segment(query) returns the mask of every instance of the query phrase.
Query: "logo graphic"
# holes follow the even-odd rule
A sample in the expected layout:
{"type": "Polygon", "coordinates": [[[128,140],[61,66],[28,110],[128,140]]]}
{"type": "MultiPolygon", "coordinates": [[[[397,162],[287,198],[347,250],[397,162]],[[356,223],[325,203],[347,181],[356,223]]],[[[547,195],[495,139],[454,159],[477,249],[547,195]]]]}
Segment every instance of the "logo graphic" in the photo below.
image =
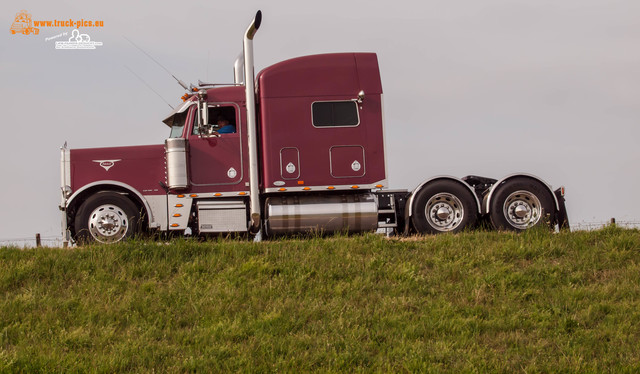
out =
{"type": "Polygon", "coordinates": [[[356,160],[354,160],[351,166],[352,170],[357,172],[358,171],[361,169],[361,164],[356,160]]]}
{"type": "Polygon", "coordinates": [[[90,36],[87,34],[80,34],[79,29],[74,29],[71,36],[68,41],[58,41],[54,44],[56,49],[96,49],[96,46],[101,46],[104,44],[101,42],[94,42],[90,41],[90,36]]]}
{"type": "Polygon", "coordinates": [[[291,174],[293,174],[296,170],[296,169],[295,165],[291,162],[286,166],[286,171],[291,174]]]}
{"type": "Polygon", "coordinates": [[[39,29],[34,27],[32,22],[31,15],[26,10],[22,10],[16,14],[14,21],[11,26],[10,30],[12,34],[21,33],[25,35],[33,34],[38,36],[39,32],[39,29]]]}
{"type": "Polygon", "coordinates": [[[91,160],[94,162],[99,163],[99,165],[107,171],[112,167],[114,166],[116,162],[121,161],[121,159],[115,159],[113,160],[91,160]]]}

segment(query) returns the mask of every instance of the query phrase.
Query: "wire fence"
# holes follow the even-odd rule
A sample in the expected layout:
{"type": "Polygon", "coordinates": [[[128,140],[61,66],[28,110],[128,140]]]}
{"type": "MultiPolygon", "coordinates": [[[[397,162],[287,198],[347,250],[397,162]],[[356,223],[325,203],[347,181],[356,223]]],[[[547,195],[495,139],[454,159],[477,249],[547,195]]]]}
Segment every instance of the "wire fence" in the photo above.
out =
{"type": "Polygon", "coordinates": [[[618,221],[614,219],[608,222],[589,222],[571,223],[571,231],[591,231],[601,229],[608,226],[613,225],[620,227],[631,229],[636,229],[640,228],[640,221],[618,221]]]}
{"type": "Polygon", "coordinates": [[[42,236],[38,237],[38,233],[32,237],[28,238],[18,238],[0,239],[0,247],[7,247],[30,248],[34,248],[39,246],[43,247],[56,248],[63,248],[63,238],[60,236],[42,236]]]}
{"type": "MultiPolygon", "coordinates": [[[[41,236],[37,234],[32,237],[28,238],[27,237],[19,238],[0,239],[0,247],[7,247],[30,248],[40,247],[51,248],[63,248],[64,244],[63,238],[60,236],[41,236]]],[[[615,225],[619,227],[631,229],[640,229],[640,221],[616,221],[613,217],[610,221],[604,222],[587,222],[571,223],[571,231],[589,231],[598,230],[611,225],[615,225]]]]}

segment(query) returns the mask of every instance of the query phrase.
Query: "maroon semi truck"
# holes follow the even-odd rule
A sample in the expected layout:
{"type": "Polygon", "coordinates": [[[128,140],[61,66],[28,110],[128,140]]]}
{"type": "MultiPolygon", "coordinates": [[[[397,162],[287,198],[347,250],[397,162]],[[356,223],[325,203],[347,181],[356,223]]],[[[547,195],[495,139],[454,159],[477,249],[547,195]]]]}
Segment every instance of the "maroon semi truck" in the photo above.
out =
{"type": "Polygon", "coordinates": [[[339,53],[299,57],[267,67],[254,77],[252,41],[263,17],[259,11],[245,33],[243,53],[234,64],[235,84],[215,85],[201,82],[183,97],[184,101],[163,121],[171,130],[165,144],[141,146],[61,150],[61,168],[63,229],[66,240],[81,241],[116,242],[141,232],[155,231],[180,234],[188,230],[195,235],[230,233],[249,233],[259,240],[264,236],[308,232],[357,232],[384,229],[401,233],[427,233],[456,232],[474,227],[481,221],[489,222],[495,229],[522,230],[535,226],[568,227],[563,188],[555,190],[538,177],[526,174],[512,174],[499,180],[476,176],[463,177],[439,176],[426,180],[412,191],[388,189],[384,138],[383,93],[377,58],[375,53],[339,53]]]}

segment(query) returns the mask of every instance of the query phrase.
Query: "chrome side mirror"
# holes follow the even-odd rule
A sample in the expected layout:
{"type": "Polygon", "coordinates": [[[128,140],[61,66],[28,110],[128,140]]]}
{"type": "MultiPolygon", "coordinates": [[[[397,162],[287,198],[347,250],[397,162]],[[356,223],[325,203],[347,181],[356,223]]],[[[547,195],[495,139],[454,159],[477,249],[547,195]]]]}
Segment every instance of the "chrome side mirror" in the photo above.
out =
{"type": "Polygon", "coordinates": [[[200,90],[197,94],[198,104],[197,117],[197,121],[198,131],[199,137],[203,137],[209,122],[208,113],[208,106],[206,100],[206,90],[200,90]]]}

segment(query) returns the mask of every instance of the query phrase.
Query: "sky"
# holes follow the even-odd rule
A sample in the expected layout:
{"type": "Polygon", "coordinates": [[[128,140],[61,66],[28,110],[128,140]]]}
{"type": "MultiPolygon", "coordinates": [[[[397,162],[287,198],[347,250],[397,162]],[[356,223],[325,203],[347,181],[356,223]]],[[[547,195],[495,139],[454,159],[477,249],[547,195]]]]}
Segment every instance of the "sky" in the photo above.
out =
{"type": "Polygon", "coordinates": [[[388,178],[391,187],[411,190],[433,175],[478,175],[499,178],[518,171],[538,175],[555,188],[565,185],[568,214],[573,226],[607,222],[614,216],[618,222],[640,222],[640,184],[638,140],[640,136],[640,3],[636,0],[511,0],[335,1],[309,2],[297,0],[247,1],[132,2],[118,1],[38,1],[2,2],[0,9],[5,30],[0,39],[0,93],[3,116],[0,162],[0,242],[40,235],[47,238],[60,237],[60,148],[66,141],[70,148],[162,144],[169,129],[161,122],[174,106],[184,92],[168,73],[125,39],[132,40],[183,82],[196,83],[198,79],[224,83],[233,81],[232,64],[242,47],[242,34],[258,9],[263,11],[263,22],[254,40],[256,72],[279,61],[304,55],[334,52],[377,52],[383,84],[388,178]],[[84,27],[79,30],[102,44],[94,50],[62,50],[54,45],[71,35],[73,27],[41,27],[38,35],[12,35],[10,29],[16,13],[25,8],[35,20],[102,20],[104,27],[84,27]]]}

